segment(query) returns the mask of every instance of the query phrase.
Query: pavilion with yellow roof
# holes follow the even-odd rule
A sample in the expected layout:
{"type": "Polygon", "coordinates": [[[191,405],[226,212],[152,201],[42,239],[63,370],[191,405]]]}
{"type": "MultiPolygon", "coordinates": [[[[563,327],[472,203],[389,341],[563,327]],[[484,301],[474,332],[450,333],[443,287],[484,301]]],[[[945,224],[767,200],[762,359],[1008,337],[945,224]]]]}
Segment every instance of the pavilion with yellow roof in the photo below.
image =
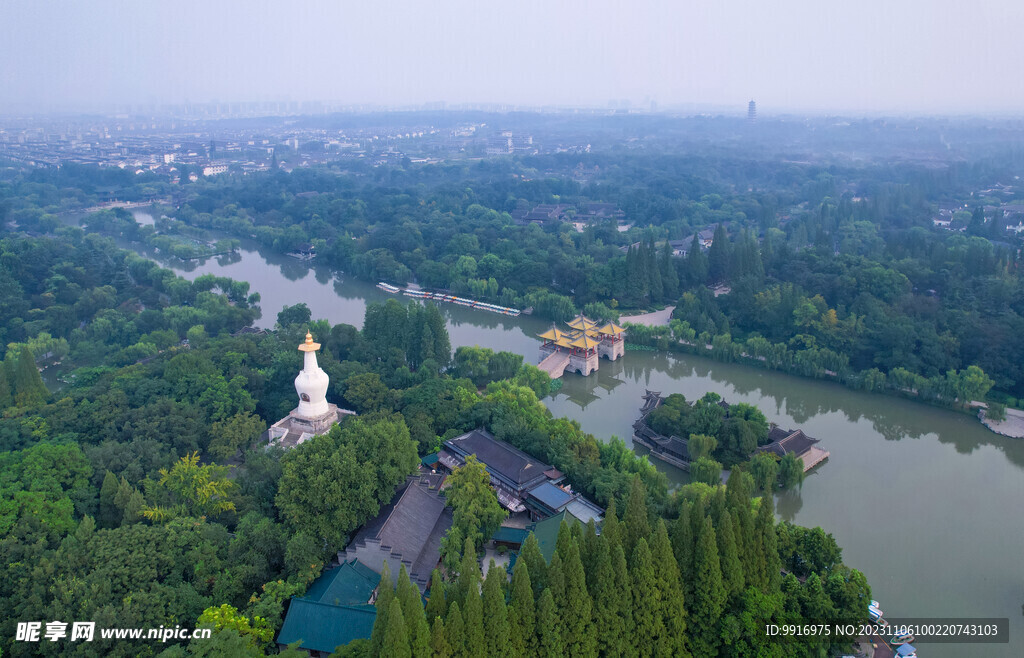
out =
{"type": "Polygon", "coordinates": [[[538,336],[544,341],[540,347],[541,357],[541,367],[554,378],[560,377],[566,370],[577,372],[585,376],[598,369],[599,357],[603,356],[612,361],[624,355],[624,339],[625,331],[622,327],[610,322],[602,326],[581,314],[566,323],[568,329],[560,330],[554,326],[538,336]],[[553,356],[560,353],[561,357],[553,356]]]}

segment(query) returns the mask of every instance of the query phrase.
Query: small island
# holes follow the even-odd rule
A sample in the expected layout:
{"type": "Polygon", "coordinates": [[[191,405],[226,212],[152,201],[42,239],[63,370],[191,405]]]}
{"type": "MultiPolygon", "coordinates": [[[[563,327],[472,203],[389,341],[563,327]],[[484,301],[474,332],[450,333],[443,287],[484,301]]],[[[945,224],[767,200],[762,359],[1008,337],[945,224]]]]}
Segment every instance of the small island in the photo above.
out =
{"type": "Polygon", "coordinates": [[[731,405],[711,391],[691,404],[680,393],[664,397],[658,392],[646,390],[639,417],[633,426],[633,441],[649,450],[651,456],[688,472],[693,472],[696,480],[718,481],[722,467],[739,466],[751,471],[758,479],[757,471],[768,471],[777,476],[783,489],[800,483],[806,473],[829,457],[829,452],[817,446],[819,440],[808,436],[801,430],[788,430],[768,422],[763,413],[752,405],[741,403],[731,405]]]}

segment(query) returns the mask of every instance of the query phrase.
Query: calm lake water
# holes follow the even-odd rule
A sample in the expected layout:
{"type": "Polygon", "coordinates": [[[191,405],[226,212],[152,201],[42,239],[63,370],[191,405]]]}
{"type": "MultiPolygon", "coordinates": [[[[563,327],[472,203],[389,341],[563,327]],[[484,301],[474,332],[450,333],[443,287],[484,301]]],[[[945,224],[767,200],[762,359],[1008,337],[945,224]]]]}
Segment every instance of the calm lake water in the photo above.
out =
{"type": "MultiPolygon", "coordinates": [[[[1024,524],[1012,509],[1024,499],[1024,442],[992,434],[972,417],[903,400],[857,392],[835,385],[692,356],[630,351],[615,364],[603,360],[596,376],[567,375],[562,389],[545,403],[554,414],[579,420],[584,430],[604,440],[616,435],[628,441],[645,389],[682,393],[691,400],[713,390],[729,401],[756,404],[772,421],[819,438],[832,457],[810,474],[800,491],[779,495],[776,504],[779,517],[807,527],[820,526],[837,538],[846,564],[864,571],[887,617],[1009,617],[1011,626],[1009,645],[919,645],[922,658],[981,655],[1024,656],[1024,570],[1021,566],[1024,524]]],[[[305,301],[316,317],[361,326],[366,303],[394,297],[367,283],[266,251],[247,241],[238,254],[188,262],[158,258],[137,244],[131,248],[190,279],[207,272],[247,281],[262,296],[260,327],[271,327],[283,306],[305,301]]],[[[551,324],[531,317],[512,318],[443,303],[453,347],[472,344],[523,354],[531,364],[539,361],[537,334],[551,324]]],[[[682,474],[655,460],[677,482],[682,474]]]]}

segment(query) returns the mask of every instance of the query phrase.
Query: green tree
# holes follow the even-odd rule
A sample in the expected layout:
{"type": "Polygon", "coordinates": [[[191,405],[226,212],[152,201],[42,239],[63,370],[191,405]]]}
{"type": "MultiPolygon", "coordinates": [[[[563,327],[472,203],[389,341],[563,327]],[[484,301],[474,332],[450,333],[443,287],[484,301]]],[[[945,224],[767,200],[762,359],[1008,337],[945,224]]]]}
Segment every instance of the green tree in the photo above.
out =
{"type": "Polygon", "coordinates": [[[96,520],[101,527],[114,527],[121,524],[122,517],[122,513],[115,503],[115,499],[119,486],[118,478],[111,471],[107,470],[104,477],[100,491],[99,502],[99,513],[96,520]]]}
{"type": "Polygon", "coordinates": [[[433,658],[451,658],[452,654],[452,650],[448,642],[445,631],[444,622],[441,617],[436,617],[433,621],[431,636],[431,647],[433,658]]]}
{"type": "MultiPolygon", "coordinates": [[[[448,485],[445,490],[446,502],[453,510],[453,527],[457,528],[463,537],[473,542],[474,552],[483,546],[484,541],[490,538],[498,528],[507,514],[497,499],[495,491],[490,484],[490,477],[484,464],[477,459],[475,455],[469,455],[464,465],[454,470],[447,480],[448,485]]],[[[452,550],[456,547],[446,545],[445,551],[452,550]]]]}
{"type": "Polygon", "coordinates": [[[390,604],[396,600],[394,586],[388,563],[384,561],[382,568],[381,576],[379,581],[377,598],[375,602],[376,616],[370,640],[370,656],[380,656],[384,645],[385,635],[390,625],[389,618],[392,609],[390,604]]]}
{"type": "Polygon", "coordinates": [[[720,484],[721,478],[722,464],[714,460],[707,457],[702,457],[691,463],[690,469],[691,477],[694,482],[698,482],[710,485],[715,485],[720,484]]]}
{"type": "Polygon", "coordinates": [[[731,247],[724,226],[720,224],[716,227],[713,238],[713,241],[708,253],[708,273],[712,282],[721,282],[727,280],[730,273],[729,269],[731,258],[731,247]]]}
{"type": "Polygon", "coordinates": [[[728,596],[734,599],[740,595],[745,585],[745,576],[736,542],[731,515],[727,513],[722,515],[716,535],[723,585],[728,596]]]}
{"type": "Polygon", "coordinates": [[[651,558],[655,573],[660,611],[665,632],[656,639],[657,655],[684,656],[688,655],[686,647],[686,610],[678,565],[673,552],[666,525],[663,519],[659,519],[654,532],[651,547],[651,558]]]}
{"type": "Polygon", "coordinates": [[[691,640],[692,651],[695,655],[706,656],[717,655],[720,640],[718,622],[725,608],[727,593],[723,584],[715,531],[710,518],[705,517],[696,543],[694,559],[694,600],[690,608],[691,640]]]}
{"type": "Polygon", "coordinates": [[[511,582],[508,609],[509,643],[509,653],[512,658],[517,658],[535,655],[538,650],[535,633],[535,605],[533,589],[530,580],[529,569],[525,561],[521,559],[516,561],[511,582]]]}
{"type": "Polygon", "coordinates": [[[432,573],[430,584],[429,595],[425,611],[426,618],[431,624],[436,618],[445,616],[447,609],[447,605],[445,597],[445,588],[441,572],[435,568],[432,573]]]}
{"type": "Polygon", "coordinates": [[[571,539],[567,551],[568,556],[564,564],[565,588],[565,605],[559,607],[566,651],[566,655],[583,657],[595,655],[597,650],[597,638],[592,620],[593,610],[592,600],[587,589],[585,576],[577,542],[571,539]]]}
{"type": "Polygon", "coordinates": [[[564,643],[559,630],[558,615],[551,590],[546,588],[542,593],[537,604],[537,642],[539,650],[537,655],[543,658],[562,658],[566,655],[564,643]]]}
{"type": "Polygon", "coordinates": [[[202,627],[211,626],[215,633],[227,629],[231,629],[250,641],[254,648],[265,647],[273,638],[274,630],[266,620],[260,617],[250,619],[240,613],[238,609],[228,604],[222,604],[221,606],[208,608],[198,617],[197,626],[202,627]]]}
{"type": "Polygon", "coordinates": [[[277,315],[277,326],[284,328],[299,325],[305,326],[309,324],[311,320],[311,312],[308,306],[304,303],[300,303],[290,306],[285,306],[277,315]]]}
{"type": "Polygon", "coordinates": [[[48,392],[35,363],[35,358],[29,346],[23,346],[20,351],[15,370],[14,380],[15,402],[18,406],[26,407],[42,403],[48,398],[48,392]]]}
{"type": "Polygon", "coordinates": [[[507,655],[510,638],[508,615],[503,587],[505,578],[503,570],[496,567],[494,561],[491,560],[483,588],[483,611],[484,633],[487,650],[486,654],[492,658],[502,658],[507,655]]]}
{"type": "Polygon", "coordinates": [[[480,654],[475,654],[468,649],[465,625],[463,619],[459,606],[458,601],[454,601],[450,606],[444,624],[445,632],[445,636],[453,658],[472,658],[480,654]]]}
{"type": "Polygon", "coordinates": [[[628,553],[633,551],[639,539],[650,537],[651,531],[647,503],[647,493],[646,488],[639,476],[634,476],[632,480],[622,525],[624,531],[622,541],[624,550],[628,553]]]}
{"type": "Polygon", "coordinates": [[[256,415],[244,411],[225,420],[216,422],[211,427],[212,440],[209,445],[208,452],[216,459],[223,461],[230,459],[241,449],[257,438],[266,428],[266,423],[256,415]]]}
{"type": "Polygon", "coordinates": [[[749,464],[749,470],[754,479],[757,489],[761,492],[770,492],[774,489],[777,478],[779,463],[774,455],[768,452],[761,452],[754,455],[749,464]]]}
{"type": "Polygon", "coordinates": [[[804,477],[804,465],[801,459],[793,453],[786,453],[779,462],[778,477],[779,484],[782,489],[787,490],[802,484],[804,477]]]}
{"type": "Polygon", "coordinates": [[[718,442],[715,437],[702,434],[691,434],[687,443],[687,449],[690,455],[692,461],[696,461],[703,457],[710,458],[718,446],[718,442]]]}
{"type": "Polygon", "coordinates": [[[485,639],[482,598],[479,587],[475,583],[470,592],[466,592],[464,617],[465,627],[465,645],[467,654],[474,656],[482,656],[487,654],[487,644],[485,639]]]}
{"type": "Polygon", "coordinates": [[[397,599],[392,599],[390,603],[387,618],[387,625],[384,632],[379,656],[390,658],[412,658],[410,646],[402,611],[401,605],[397,599]]]}
{"type": "Polygon", "coordinates": [[[658,647],[657,643],[666,633],[662,614],[663,610],[655,567],[646,539],[641,537],[637,542],[630,568],[633,617],[635,624],[630,654],[644,657],[657,655],[658,647]]]}
{"type": "Polygon", "coordinates": [[[227,477],[227,470],[223,467],[211,464],[203,465],[199,464],[199,454],[196,452],[180,459],[171,469],[160,469],[161,479],[157,482],[158,498],[168,504],[148,506],[143,510],[143,516],[154,521],[165,521],[178,516],[207,516],[235,510],[235,504],[230,498],[237,485],[227,477]]]}
{"type": "Polygon", "coordinates": [[[411,652],[413,658],[427,658],[430,654],[431,629],[426,620],[422,600],[419,589],[410,582],[404,563],[400,569],[396,590],[396,598],[400,602],[411,652]]]}

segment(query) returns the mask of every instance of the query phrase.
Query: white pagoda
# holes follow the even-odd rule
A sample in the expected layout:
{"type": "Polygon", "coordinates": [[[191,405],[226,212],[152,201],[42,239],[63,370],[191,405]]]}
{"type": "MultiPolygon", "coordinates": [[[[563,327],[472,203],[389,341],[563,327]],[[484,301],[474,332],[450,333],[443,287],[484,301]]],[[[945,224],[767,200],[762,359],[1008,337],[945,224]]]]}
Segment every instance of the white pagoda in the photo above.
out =
{"type": "Polygon", "coordinates": [[[295,388],[299,398],[298,406],[285,417],[273,424],[267,432],[269,443],[286,447],[293,447],[302,443],[313,436],[326,433],[333,425],[341,421],[345,415],[355,415],[352,411],[341,409],[336,405],[327,402],[326,395],[329,384],[329,375],[318,365],[316,354],[320,347],[320,343],[315,343],[311,334],[307,332],[304,342],[298,346],[298,350],[304,353],[304,363],[294,382],[295,388]]]}

